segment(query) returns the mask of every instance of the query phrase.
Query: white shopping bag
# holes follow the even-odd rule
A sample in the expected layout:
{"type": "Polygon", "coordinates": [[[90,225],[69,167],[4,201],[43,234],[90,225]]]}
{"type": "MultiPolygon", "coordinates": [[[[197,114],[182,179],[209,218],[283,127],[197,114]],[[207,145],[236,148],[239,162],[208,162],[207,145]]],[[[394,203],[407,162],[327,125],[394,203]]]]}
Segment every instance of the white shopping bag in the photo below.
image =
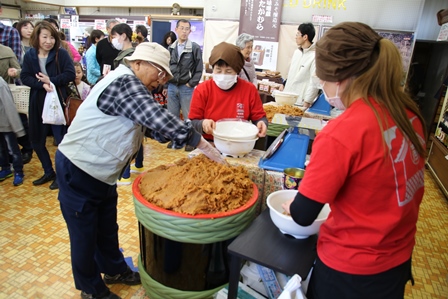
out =
{"type": "Polygon", "coordinates": [[[283,291],[278,298],[279,299],[306,299],[305,295],[302,290],[301,285],[301,278],[299,275],[295,274],[295,275],[291,277],[291,278],[285,286],[283,291]]]}
{"type": "Polygon", "coordinates": [[[44,124],[62,125],[66,125],[66,121],[64,116],[64,112],[61,103],[60,103],[56,89],[53,83],[50,83],[53,90],[52,92],[47,92],[45,99],[42,115],[42,119],[44,124]]]}

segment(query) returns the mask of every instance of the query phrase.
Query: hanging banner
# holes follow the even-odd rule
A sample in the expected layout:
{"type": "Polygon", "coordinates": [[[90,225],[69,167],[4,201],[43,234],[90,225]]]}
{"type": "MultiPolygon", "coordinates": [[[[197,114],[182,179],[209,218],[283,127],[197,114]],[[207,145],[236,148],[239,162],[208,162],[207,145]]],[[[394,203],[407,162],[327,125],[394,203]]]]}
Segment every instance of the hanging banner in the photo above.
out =
{"type": "Polygon", "coordinates": [[[106,20],[104,19],[97,19],[95,20],[94,21],[94,29],[100,30],[104,32],[108,32],[106,30],[106,20]]]}
{"type": "Polygon", "coordinates": [[[146,26],[146,21],[144,20],[135,20],[134,19],[132,28],[135,32],[137,26],[139,25],[143,25],[146,26]]]}
{"type": "Polygon", "coordinates": [[[252,58],[256,68],[261,69],[276,70],[278,51],[278,42],[280,25],[283,1],[277,0],[241,0],[240,20],[239,33],[247,33],[254,36],[254,46],[252,54],[252,58]]]}
{"type": "Polygon", "coordinates": [[[77,15],[72,15],[71,20],[73,28],[74,27],[79,27],[79,16],[77,15]]]}
{"type": "Polygon", "coordinates": [[[63,29],[70,29],[71,25],[71,20],[66,18],[61,18],[60,21],[60,28],[63,29]]]}

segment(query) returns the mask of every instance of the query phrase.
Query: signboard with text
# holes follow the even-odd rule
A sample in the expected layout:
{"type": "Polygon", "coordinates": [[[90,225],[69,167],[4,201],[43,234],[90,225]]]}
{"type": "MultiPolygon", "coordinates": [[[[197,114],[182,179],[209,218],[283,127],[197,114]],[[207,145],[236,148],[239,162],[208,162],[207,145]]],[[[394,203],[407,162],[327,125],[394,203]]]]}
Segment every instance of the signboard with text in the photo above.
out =
{"type": "Polygon", "coordinates": [[[275,70],[276,68],[278,52],[278,42],[280,25],[283,1],[279,0],[242,0],[241,2],[239,34],[243,33],[247,33],[254,36],[254,46],[252,54],[252,58],[256,68],[275,70]]]}

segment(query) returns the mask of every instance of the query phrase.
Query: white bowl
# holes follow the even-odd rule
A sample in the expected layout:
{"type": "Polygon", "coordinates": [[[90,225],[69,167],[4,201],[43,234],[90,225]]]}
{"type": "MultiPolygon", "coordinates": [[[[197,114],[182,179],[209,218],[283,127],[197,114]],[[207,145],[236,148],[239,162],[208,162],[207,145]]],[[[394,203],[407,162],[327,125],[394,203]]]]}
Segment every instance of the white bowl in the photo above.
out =
{"type": "Polygon", "coordinates": [[[250,152],[254,148],[257,138],[245,140],[232,139],[222,138],[215,135],[214,138],[214,143],[216,147],[222,154],[226,156],[237,157],[241,157],[250,152]]]}
{"type": "Polygon", "coordinates": [[[277,103],[283,105],[293,105],[295,104],[297,100],[299,95],[298,94],[290,93],[286,92],[276,91],[273,95],[277,103]]]}
{"type": "Polygon", "coordinates": [[[294,221],[291,216],[283,214],[284,210],[281,205],[286,201],[294,198],[297,194],[297,190],[282,190],[271,193],[267,198],[267,205],[270,210],[270,216],[274,224],[278,227],[280,231],[284,234],[290,235],[298,239],[303,239],[318,233],[321,225],[325,222],[330,212],[330,208],[328,204],[325,204],[318,216],[316,220],[309,226],[301,226],[294,221]]]}
{"type": "Polygon", "coordinates": [[[224,119],[216,121],[216,126],[214,132],[213,130],[213,135],[222,138],[226,139],[243,140],[251,140],[257,138],[258,133],[259,131],[257,127],[249,121],[240,119],[224,119]]]}

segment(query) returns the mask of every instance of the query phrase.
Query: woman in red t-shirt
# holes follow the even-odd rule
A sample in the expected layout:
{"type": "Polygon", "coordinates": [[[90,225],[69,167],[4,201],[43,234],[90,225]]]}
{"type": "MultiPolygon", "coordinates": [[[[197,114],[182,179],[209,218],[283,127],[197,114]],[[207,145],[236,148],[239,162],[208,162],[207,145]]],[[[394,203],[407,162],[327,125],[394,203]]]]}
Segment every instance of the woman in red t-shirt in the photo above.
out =
{"type": "Polygon", "coordinates": [[[419,207],[424,193],[424,182],[425,132],[423,119],[416,104],[403,90],[401,83],[403,76],[402,60],[399,51],[391,41],[384,39],[368,26],[362,23],[346,22],[333,27],[316,43],[316,76],[327,100],[332,106],[345,111],[322,130],[314,141],[310,161],[296,197],[282,206],[299,225],[307,226],[313,222],[324,204],[330,203],[331,213],[320,229],[317,248],[318,258],[315,265],[307,293],[307,298],[403,298],[405,285],[411,278],[411,257],[414,244],[419,207]]]}
{"type": "Polygon", "coordinates": [[[257,90],[253,84],[238,77],[238,75],[244,65],[244,58],[237,46],[223,42],[213,48],[208,62],[213,66],[213,76],[212,80],[207,80],[196,87],[193,93],[188,117],[192,122],[195,129],[203,134],[206,139],[213,140],[212,134],[217,120],[225,118],[237,118],[252,121],[259,129],[258,137],[265,137],[268,123],[262,104],[260,97],[257,90]]]}

